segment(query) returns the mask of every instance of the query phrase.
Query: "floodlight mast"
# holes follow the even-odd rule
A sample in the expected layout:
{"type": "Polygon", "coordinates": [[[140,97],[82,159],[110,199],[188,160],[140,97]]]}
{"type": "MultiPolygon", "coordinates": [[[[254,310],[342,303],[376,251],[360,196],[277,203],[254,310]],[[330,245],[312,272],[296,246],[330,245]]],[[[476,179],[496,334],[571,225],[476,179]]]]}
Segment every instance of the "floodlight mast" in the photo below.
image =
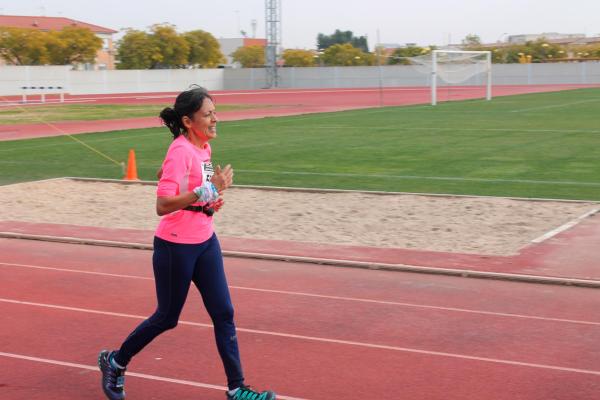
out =
{"type": "Polygon", "coordinates": [[[486,66],[485,70],[486,76],[486,100],[492,100],[492,67],[491,51],[471,51],[449,50],[433,50],[431,62],[432,63],[431,72],[431,105],[433,106],[437,105],[437,89],[438,67],[438,54],[442,53],[447,54],[486,54],[486,66]]]}
{"type": "Polygon", "coordinates": [[[266,80],[267,88],[278,87],[279,83],[278,67],[277,63],[279,54],[279,49],[281,45],[281,0],[265,0],[265,10],[266,34],[267,44],[265,48],[266,74],[266,80]]]}

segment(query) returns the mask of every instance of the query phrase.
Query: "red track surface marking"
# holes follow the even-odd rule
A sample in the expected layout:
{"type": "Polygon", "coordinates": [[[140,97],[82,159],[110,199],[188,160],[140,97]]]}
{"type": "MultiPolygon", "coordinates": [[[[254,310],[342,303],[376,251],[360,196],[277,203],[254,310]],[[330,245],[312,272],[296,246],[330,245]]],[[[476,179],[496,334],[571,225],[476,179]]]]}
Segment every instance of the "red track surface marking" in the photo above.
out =
{"type": "MultiPolygon", "coordinates": [[[[330,291],[338,285],[344,287],[343,296],[348,297],[384,301],[411,302],[411,296],[422,291],[405,293],[410,285],[397,292],[397,285],[378,282],[383,276],[389,276],[383,271],[362,271],[360,281],[367,280],[365,285],[356,285],[350,272],[354,269],[323,267],[308,264],[292,263],[280,263],[272,261],[253,261],[254,265],[262,265],[265,269],[253,269],[237,268],[236,280],[230,279],[230,285],[237,286],[312,293],[326,295],[336,295],[330,291]],[[279,269],[285,267],[285,275],[281,273],[281,281],[275,280],[276,276],[272,276],[271,284],[267,288],[260,279],[274,269],[273,264],[279,269]],[[315,282],[311,274],[317,274],[321,278],[315,282]],[[408,297],[402,296],[409,293],[408,297]]],[[[67,246],[55,243],[4,239],[0,239],[1,265],[25,268],[29,266],[38,266],[96,273],[135,276],[152,280],[151,251],[132,251],[127,249],[107,248],[101,260],[96,257],[94,247],[84,246],[67,246]]],[[[506,298],[518,303],[514,309],[496,309],[492,311],[532,315],[550,316],[536,310],[539,305],[543,311],[546,303],[536,304],[528,300],[527,296],[518,298],[510,292],[506,292],[506,298]]],[[[451,285],[444,293],[448,298],[442,303],[438,303],[435,297],[429,302],[421,302],[426,305],[474,309],[485,309],[486,298],[477,299],[473,302],[461,302],[451,296],[453,290],[451,285]]],[[[554,313],[565,312],[557,318],[574,318],[578,320],[587,320],[588,309],[574,309],[566,302],[556,309],[554,313]]],[[[426,288],[430,286],[433,291],[441,289],[437,286],[429,283],[430,275],[409,274],[426,288]]],[[[473,280],[468,279],[461,283],[462,286],[477,287],[482,284],[494,285],[493,281],[482,281],[478,283],[467,283],[473,280]]],[[[245,265],[248,260],[233,258],[228,258],[228,264],[238,267],[245,265]]],[[[552,286],[538,286],[549,293],[555,291],[552,286]]]]}
{"type": "MultiPolygon", "coordinates": [[[[394,105],[426,104],[430,102],[430,89],[426,87],[402,88],[367,88],[345,89],[266,90],[252,91],[214,91],[214,95],[218,104],[249,104],[270,106],[263,108],[218,113],[223,121],[324,112],[394,105]]],[[[10,125],[0,126],[0,141],[60,135],[64,133],[75,134],[90,132],[101,132],[126,129],[157,127],[161,125],[156,117],[112,120],[57,122],[52,124],[58,129],[53,129],[42,123],[10,125]]],[[[89,95],[66,96],[67,101],[74,102],[78,101],[97,104],[171,104],[177,93],[130,93],[126,94],[89,95]]],[[[594,87],[598,85],[504,85],[493,87],[494,96],[499,96],[565,90],[587,87],[594,87]]],[[[439,88],[438,101],[456,100],[483,97],[483,89],[470,87],[439,88]]],[[[0,107],[15,107],[20,97],[5,98],[4,106],[0,103],[0,107]]]]}
{"type": "MultiPolygon", "coordinates": [[[[391,272],[325,267],[317,265],[225,258],[236,310],[242,354],[249,382],[261,387],[268,385],[289,396],[314,400],[348,398],[448,400],[461,399],[593,399],[600,389],[600,355],[594,350],[600,338],[598,290],[391,272]],[[238,287],[320,294],[329,298],[234,288],[238,287]],[[335,296],[377,300],[373,302],[341,300],[335,296]],[[483,314],[455,311],[451,307],[487,312],[483,314]],[[516,317],[502,314],[514,313],[543,319],[516,317]],[[407,303],[411,306],[379,302],[407,303]]],[[[42,398],[52,400],[67,398],[100,398],[99,374],[85,368],[94,364],[97,350],[116,345],[154,306],[153,282],[149,279],[87,274],[78,271],[130,275],[150,279],[150,251],[2,239],[0,243],[0,367],[3,371],[3,399],[42,398]],[[70,376],[70,383],[55,393],[49,391],[58,377],[70,376]],[[25,385],[15,371],[28,370],[25,385]],[[17,263],[35,264],[48,269],[11,265],[17,263]],[[51,360],[81,365],[46,364],[51,360]]],[[[156,340],[131,363],[130,372],[218,386],[224,381],[211,329],[201,325],[210,323],[197,293],[192,289],[179,327],[156,340]]],[[[127,381],[130,398],[223,399],[223,392],[216,390],[132,377],[127,381]]]]}
{"type": "MultiPolygon", "coordinates": [[[[380,300],[341,296],[336,296],[321,294],[304,292],[247,287],[245,286],[230,286],[231,290],[251,291],[265,293],[316,298],[320,299],[337,300],[351,302],[366,303],[414,308],[447,311],[503,317],[531,319],[535,320],[561,322],[589,325],[600,325],[600,322],[589,321],[558,318],[550,318],[539,316],[510,313],[502,313],[453,307],[449,307],[380,300]]],[[[0,263],[0,266],[7,267],[32,268],[32,269],[95,275],[127,279],[152,280],[153,278],[144,276],[120,274],[90,271],[84,271],[77,269],[70,269],[11,263],[0,263]]],[[[63,306],[53,306],[52,307],[60,308],[63,306]]],[[[10,302],[10,300],[4,299],[3,301],[10,302]]]]}
{"type": "MultiPolygon", "coordinates": [[[[534,321],[524,321],[510,317],[495,315],[472,315],[449,313],[447,309],[427,310],[423,309],[403,312],[403,307],[396,307],[402,317],[402,321],[391,319],[385,322],[385,330],[360,334],[360,326],[353,326],[366,322],[363,316],[362,320],[347,323],[353,332],[336,332],[335,323],[321,316],[339,314],[339,301],[319,299],[281,298],[280,294],[260,294],[243,292],[237,295],[238,302],[243,303],[255,301],[286,302],[288,309],[296,301],[323,307],[315,317],[309,306],[297,307],[296,314],[298,321],[303,321],[302,326],[290,326],[290,322],[280,326],[271,321],[285,321],[286,314],[271,311],[269,319],[262,329],[244,327],[243,323],[247,318],[252,324],[265,319],[260,310],[246,310],[244,319],[238,322],[238,329],[240,333],[288,338],[311,342],[320,342],[346,345],[350,347],[379,349],[448,357],[505,364],[592,374],[600,376],[600,371],[589,370],[594,364],[583,367],[584,362],[579,362],[581,368],[577,368],[573,365],[553,366],[553,357],[544,358],[543,354],[536,354],[533,359],[527,358],[531,350],[531,338],[538,340],[537,330],[542,326],[554,327],[552,335],[544,337],[544,345],[553,348],[560,346],[565,352],[579,354],[588,344],[564,342],[564,337],[571,337],[570,329],[583,334],[600,330],[600,324],[592,321],[577,323],[547,319],[534,321]],[[477,345],[464,348],[460,339],[450,337],[443,343],[435,343],[433,336],[437,338],[444,329],[440,328],[434,335],[424,334],[416,340],[410,335],[393,335],[393,332],[400,332],[404,323],[415,327],[410,318],[421,315],[434,317],[442,327],[447,322],[443,319],[451,318],[465,330],[470,332],[479,331],[480,335],[487,337],[486,344],[481,348],[477,345]],[[497,350],[486,348],[490,339],[497,336],[497,332],[488,332],[485,326],[486,321],[501,320],[511,332],[519,332],[523,342],[515,345],[511,352],[497,356],[497,350]],[[429,348],[423,349],[423,343],[428,343],[429,348]],[[484,324],[476,329],[473,325],[484,324]],[[293,328],[294,333],[286,332],[293,328]],[[453,347],[461,351],[452,351],[453,347]]],[[[0,297],[0,303],[5,303],[64,311],[130,319],[135,325],[145,318],[147,314],[134,314],[87,308],[95,305],[74,307],[57,305],[58,298],[46,292],[44,295],[49,303],[31,302],[22,302],[0,297]]],[[[336,319],[345,319],[351,317],[350,312],[365,315],[384,309],[381,304],[361,304],[353,306],[352,310],[341,311],[336,319]]],[[[181,319],[180,325],[208,328],[212,327],[208,320],[192,321],[181,319]]],[[[34,279],[34,283],[60,278],[62,273],[37,273],[42,278],[34,279]]],[[[140,287],[151,292],[154,283],[139,286],[126,282],[125,287],[140,287]]],[[[194,302],[194,310],[201,309],[201,304],[194,302]]],[[[15,272],[10,268],[4,268],[5,272],[15,272]]],[[[82,279],[83,286],[87,286],[86,279],[82,279]]],[[[110,303],[102,305],[110,307],[110,303]]],[[[434,325],[428,321],[427,325],[434,325]]]]}

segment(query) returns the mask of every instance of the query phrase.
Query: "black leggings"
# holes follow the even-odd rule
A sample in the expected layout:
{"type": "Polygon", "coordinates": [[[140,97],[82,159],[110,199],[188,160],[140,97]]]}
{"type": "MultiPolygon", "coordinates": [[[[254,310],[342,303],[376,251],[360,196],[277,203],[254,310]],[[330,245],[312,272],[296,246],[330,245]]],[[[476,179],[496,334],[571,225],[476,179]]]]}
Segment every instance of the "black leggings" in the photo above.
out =
{"type": "Polygon", "coordinates": [[[128,336],[115,356],[115,361],[125,367],[132,358],[161,333],[176,326],[186,299],[191,281],[195,284],[201,295],[205,306],[213,322],[217,346],[227,375],[229,388],[233,389],[242,385],[244,380],[239,353],[236,332],[233,318],[234,312],[223,267],[223,261],[219,241],[214,233],[211,238],[200,244],[182,244],[174,243],[155,237],[154,244],[153,265],[158,303],[155,313],[143,322],[128,336]]]}

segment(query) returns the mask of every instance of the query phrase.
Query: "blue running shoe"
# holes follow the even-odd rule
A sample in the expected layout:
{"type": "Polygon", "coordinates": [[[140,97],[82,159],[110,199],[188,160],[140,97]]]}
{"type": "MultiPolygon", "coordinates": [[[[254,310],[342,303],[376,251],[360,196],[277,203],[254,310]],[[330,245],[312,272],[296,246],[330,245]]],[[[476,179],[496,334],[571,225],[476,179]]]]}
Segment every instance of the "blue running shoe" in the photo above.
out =
{"type": "Polygon", "coordinates": [[[107,398],[111,400],[124,400],[125,398],[124,384],[126,368],[116,368],[111,362],[111,357],[113,352],[109,352],[108,350],[104,350],[99,353],[98,362],[99,367],[102,374],[102,388],[107,398]]]}
{"type": "Polygon", "coordinates": [[[256,392],[249,386],[243,386],[237,389],[233,395],[227,392],[227,400],[276,400],[276,394],[271,391],[256,392]]]}

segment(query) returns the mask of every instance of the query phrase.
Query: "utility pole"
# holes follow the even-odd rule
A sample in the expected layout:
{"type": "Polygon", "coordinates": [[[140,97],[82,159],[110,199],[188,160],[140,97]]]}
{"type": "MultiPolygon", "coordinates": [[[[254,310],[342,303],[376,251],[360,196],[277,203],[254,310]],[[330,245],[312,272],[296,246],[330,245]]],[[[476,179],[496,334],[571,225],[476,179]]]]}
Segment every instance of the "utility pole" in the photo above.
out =
{"type": "Polygon", "coordinates": [[[377,32],[377,42],[375,50],[376,50],[377,63],[379,76],[379,81],[378,79],[379,87],[379,104],[381,108],[383,105],[383,79],[381,63],[382,55],[381,51],[382,49],[380,37],[380,32],[378,27],[377,32]]]}
{"type": "Polygon", "coordinates": [[[252,19],[251,21],[252,33],[252,38],[256,38],[257,21],[256,19],[252,19]]]}
{"type": "Polygon", "coordinates": [[[278,87],[279,83],[278,67],[277,64],[281,42],[281,0],[265,0],[265,10],[266,32],[267,45],[265,49],[266,73],[266,78],[267,88],[278,87]]]}

